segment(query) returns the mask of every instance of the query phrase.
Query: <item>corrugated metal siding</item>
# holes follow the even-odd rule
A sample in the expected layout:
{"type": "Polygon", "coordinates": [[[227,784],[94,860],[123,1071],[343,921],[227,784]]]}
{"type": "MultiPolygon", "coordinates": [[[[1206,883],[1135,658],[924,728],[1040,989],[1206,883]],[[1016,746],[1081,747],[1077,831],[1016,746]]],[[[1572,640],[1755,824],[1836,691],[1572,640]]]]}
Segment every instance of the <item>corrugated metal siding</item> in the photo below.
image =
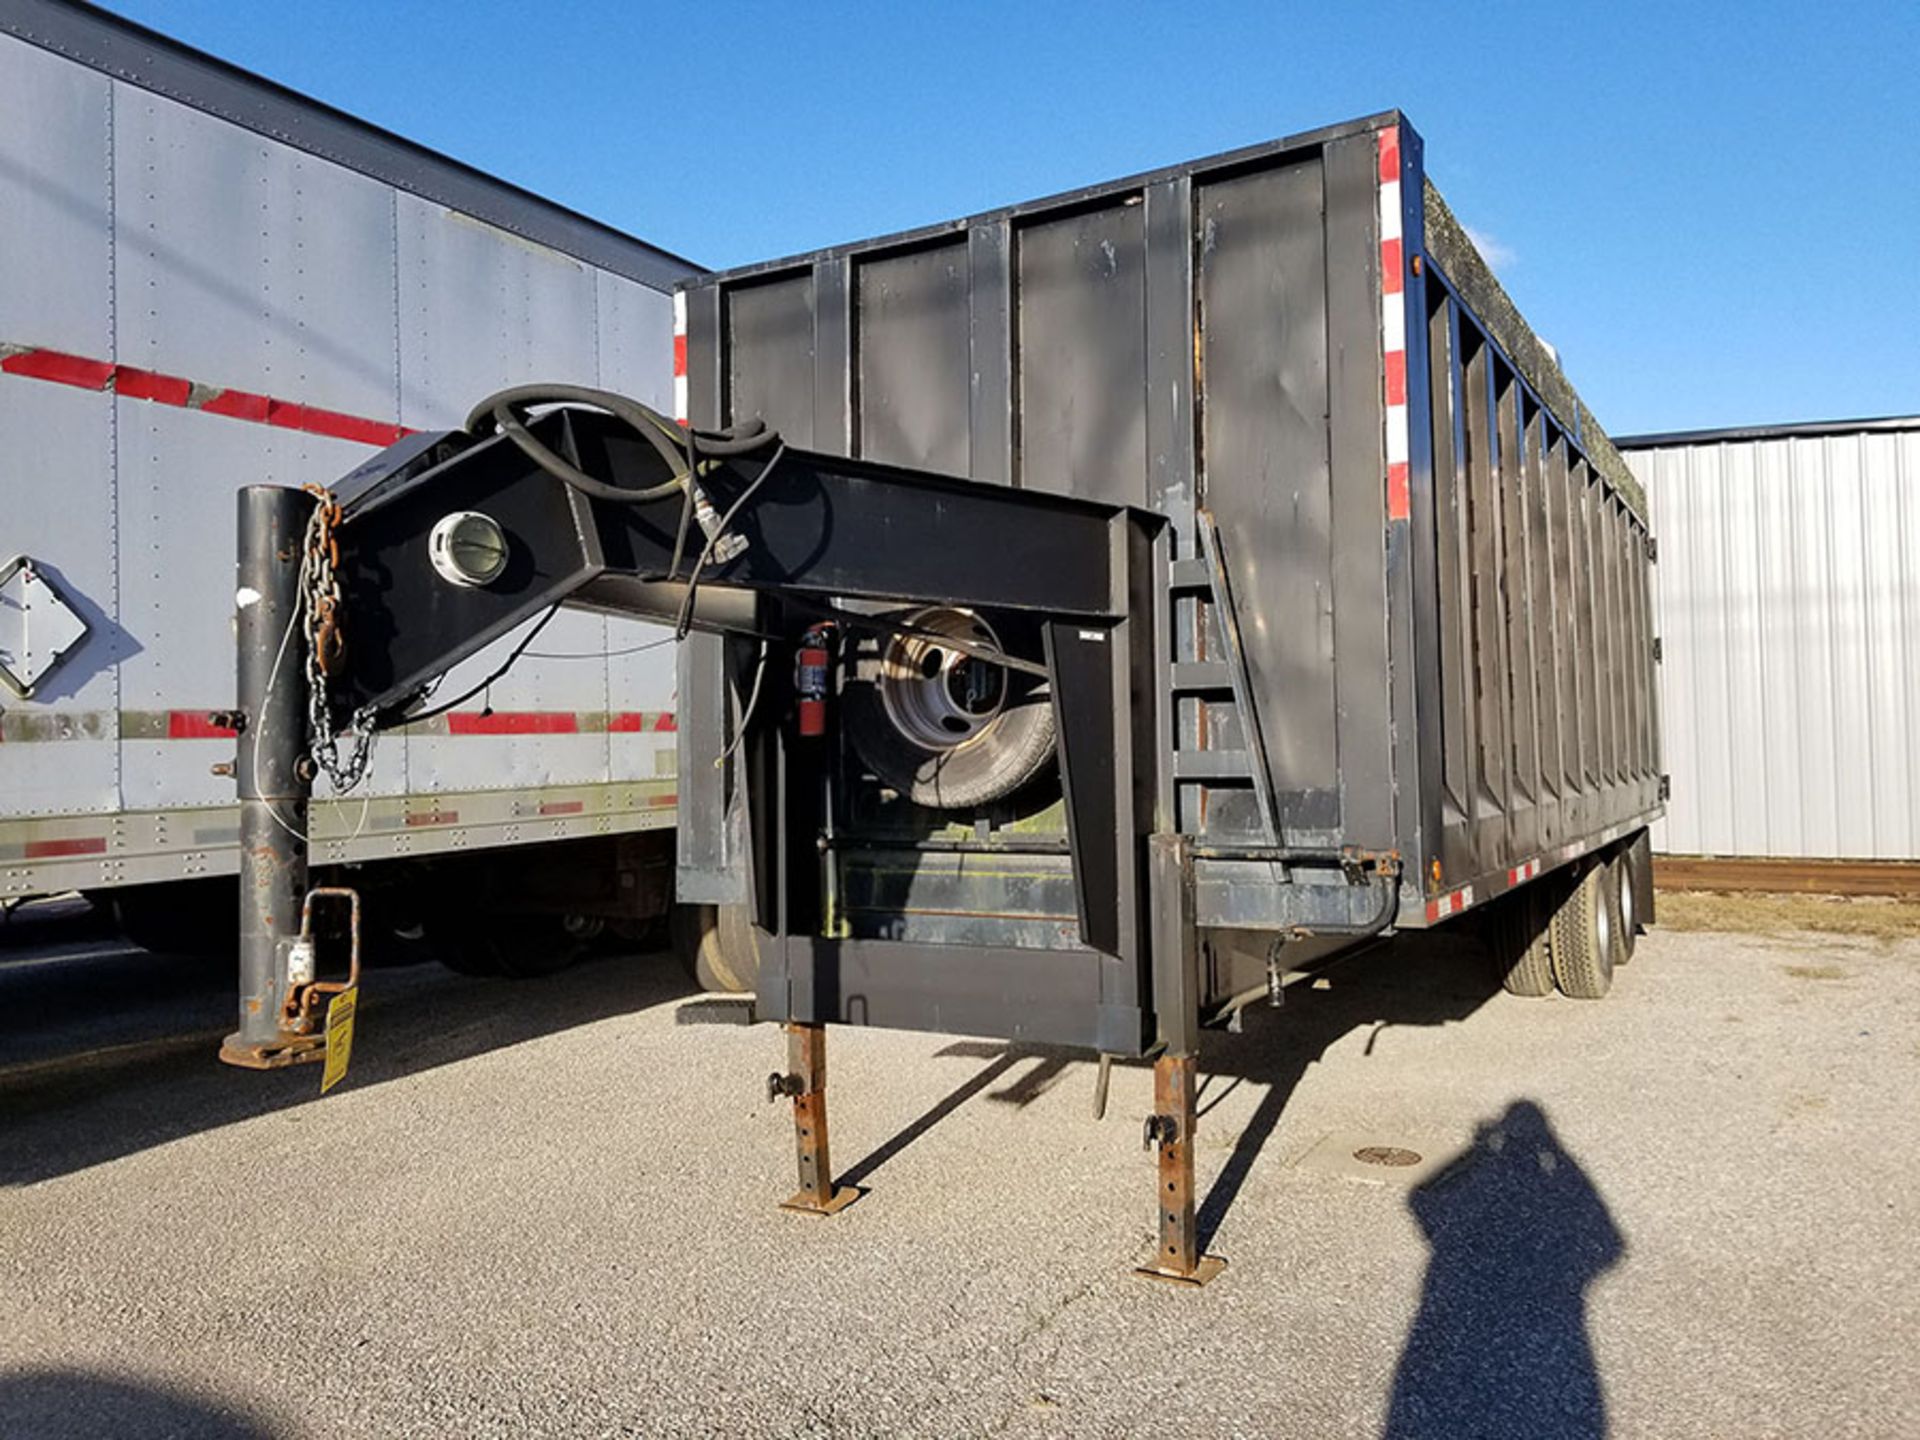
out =
{"type": "Polygon", "coordinates": [[[1627,454],[1649,494],[1662,549],[1655,572],[1657,612],[1665,649],[1659,687],[1672,800],[1654,843],[1667,853],[1818,858],[1920,859],[1920,481],[1920,423],[1912,429],[1672,443],[1627,454]]]}

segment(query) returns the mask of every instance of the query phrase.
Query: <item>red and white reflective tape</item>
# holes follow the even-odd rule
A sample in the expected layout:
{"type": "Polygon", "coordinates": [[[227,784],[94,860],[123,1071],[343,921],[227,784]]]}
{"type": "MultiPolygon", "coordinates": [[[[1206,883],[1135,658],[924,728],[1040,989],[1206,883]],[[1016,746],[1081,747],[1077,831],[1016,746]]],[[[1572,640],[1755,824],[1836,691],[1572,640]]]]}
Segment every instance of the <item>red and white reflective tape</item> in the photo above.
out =
{"type": "Polygon", "coordinates": [[[0,373],[96,391],[112,390],[122,396],[285,429],[383,447],[413,431],[398,424],[319,408],[272,396],[216,386],[178,376],[32,346],[0,343],[0,373]]]}
{"type": "Polygon", "coordinates": [[[673,362],[674,418],[683,425],[688,424],[690,415],[687,343],[688,326],[686,292],[675,292],[673,299],[673,362]]]}
{"type": "Polygon", "coordinates": [[[1517,886],[1538,876],[1540,869],[1539,859],[1532,859],[1519,866],[1511,868],[1508,873],[1508,882],[1510,886],[1517,886]]]}
{"type": "MultiPolygon", "coordinates": [[[[0,745],[79,741],[119,742],[232,740],[237,733],[225,724],[226,715],[208,710],[43,711],[19,708],[0,714],[0,745]]],[[[427,736],[511,736],[675,733],[677,726],[672,712],[632,711],[456,711],[416,724],[414,733],[427,736]]]]}
{"type": "Polygon", "coordinates": [[[1473,886],[1465,886],[1453,892],[1429,900],[1427,907],[1427,920],[1432,923],[1464,911],[1473,904],[1473,886]]]}
{"type": "Polygon", "coordinates": [[[1386,506],[1388,521],[1405,521],[1410,516],[1407,331],[1402,211],[1400,128],[1393,126],[1378,131],[1378,196],[1381,255],[1381,322],[1385,410],[1386,506]]]}
{"type": "Polygon", "coordinates": [[[489,735],[550,735],[612,733],[672,733],[675,729],[674,715],[664,712],[613,712],[489,711],[480,712],[454,711],[443,717],[447,734],[458,736],[489,735]]]}

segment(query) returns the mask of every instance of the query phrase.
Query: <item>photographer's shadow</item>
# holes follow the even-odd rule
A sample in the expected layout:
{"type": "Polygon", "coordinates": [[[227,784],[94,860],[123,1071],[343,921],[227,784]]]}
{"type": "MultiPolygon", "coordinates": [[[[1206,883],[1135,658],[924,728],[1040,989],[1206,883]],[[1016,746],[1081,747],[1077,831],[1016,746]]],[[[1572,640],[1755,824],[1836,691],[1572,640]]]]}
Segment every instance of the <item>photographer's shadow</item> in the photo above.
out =
{"type": "Polygon", "coordinates": [[[1385,1430],[1387,1440],[1484,1436],[1586,1437],[1606,1434],[1605,1399],[1586,1323],[1585,1296],[1588,1285],[1622,1258],[1627,1246],[1597,1188],[1559,1142],[1541,1106],[1519,1100],[1496,1121],[1480,1126],[1471,1148],[1443,1172],[1414,1191],[1408,1203],[1432,1247],[1421,1302],[1396,1371],[1385,1430]]]}

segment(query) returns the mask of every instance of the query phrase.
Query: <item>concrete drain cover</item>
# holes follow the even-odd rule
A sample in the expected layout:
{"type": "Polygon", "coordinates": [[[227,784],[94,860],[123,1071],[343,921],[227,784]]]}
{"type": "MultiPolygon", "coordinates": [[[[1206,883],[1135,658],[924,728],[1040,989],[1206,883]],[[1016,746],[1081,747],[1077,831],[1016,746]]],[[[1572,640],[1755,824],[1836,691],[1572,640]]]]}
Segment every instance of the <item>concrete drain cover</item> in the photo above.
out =
{"type": "Polygon", "coordinates": [[[1297,1160],[1292,1168],[1311,1173],[1333,1175],[1370,1185],[1412,1189],[1442,1171],[1466,1146],[1437,1137],[1400,1135],[1384,1141],[1378,1133],[1336,1132],[1323,1136],[1297,1160]]]}
{"type": "Polygon", "coordinates": [[[1353,1158],[1363,1164],[1390,1167],[1402,1167],[1418,1165],[1423,1157],[1417,1152],[1401,1147],[1373,1145],[1362,1147],[1354,1152],[1353,1158]]]}

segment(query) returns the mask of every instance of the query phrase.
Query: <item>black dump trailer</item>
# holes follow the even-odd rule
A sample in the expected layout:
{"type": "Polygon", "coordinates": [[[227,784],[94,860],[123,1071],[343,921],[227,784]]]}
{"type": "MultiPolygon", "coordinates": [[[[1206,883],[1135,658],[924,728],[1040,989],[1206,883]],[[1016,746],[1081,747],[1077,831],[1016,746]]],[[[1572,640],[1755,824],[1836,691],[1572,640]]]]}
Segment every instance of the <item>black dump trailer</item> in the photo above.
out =
{"type": "MultiPolygon", "coordinates": [[[[297,557],[333,577],[318,659],[299,643],[324,729],[405,722],[452,662],[559,604],[672,619],[680,628],[678,898],[711,909],[699,950],[708,974],[757,987],[759,1015],[787,1023],[790,1061],[768,1088],[794,1100],[803,1210],[842,1206],[826,1148],[824,1026],[876,1025],[1068,1046],[1155,1061],[1160,1233],[1153,1274],[1203,1280],[1193,1205],[1194,1062],[1202,1028],[1270,995],[1312,963],[1386,932],[1480,916],[1514,991],[1599,997],[1652,908],[1645,831],[1662,806],[1645,502],[1626,467],[1426,180],[1420,139],[1402,116],[1389,114],[959,222],[690,281],[675,298],[682,427],[615,397],[531,386],[483,402],[467,431],[404,441],[316,502],[285,490],[242,495],[242,576],[248,590],[297,609],[297,557]]],[[[307,1009],[285,961],[305,860],[264,816],[255,828],[277,851],[247,888],[253,990],[289,1023],[262,1043],[293,1047],[307,1009]]],[[[304,803],[293,720],[241,749],[243,811],[304,803]]],[[[242,709],[265,717],[268,697],[242,658],[242,709]]]]}
{"type": "MultiPolygon", "coordinates": [[[[1532,944],[1593,857],[1632,847],[1661,806],[1646,505],[1627,468],[1426,179],[1420,137],[1395,113],[928,229],[706,277],[683,288],[688,409],[696,427],[758,419],[811,449],[1146,510],[1165,518],[1166,586],[1129,623],[1166,630],[1153,666],[1114,695],[1152,745],[1130,778],[1134,832],[1177,837],[1188,855],[1200,1015],[1264,986],[1278,936],[1306,954],[1385,927],[1421,928],[1490,905],[1502,912],[1515,988],[1546,989],[1552,961],[1532,944]]],[[[763,1009],[778,1017],[979,1032],[1134,1053],[1158,1043],[1151,970],[1089,939],[1074,857],[1107,837],[1077,834],[1052,745],[1047,689],[943,647],[942,632],[1041,658],[1031,621],[937,604],[909,632],[849,634],[832,732],[819,745],[781,739],[736,781],[717,769],[725,673],[750,685],[752,641],[701,644],[683,652],[682,709],[705,702],[709,722],[681,725],[682,896],[746,900],[746,874],[758,866],[763,1009]],[[751,856],[716,811],[797,799],[767,778],[782,766],[824,777],[818,813],[751,856]]],[[[1642,844],[1614,932],[1562,960],[1562,988],[1593,996],[1650,900],[1642,844]]],[[[938,524],[873,540],[908,552],[951,543],[938,524]]],[[[1121,896],[1143,930],[1155,897],[1121,896]]],[[[990,573],[1014,552],[998,546],[975,558],[990,573]]]]}

